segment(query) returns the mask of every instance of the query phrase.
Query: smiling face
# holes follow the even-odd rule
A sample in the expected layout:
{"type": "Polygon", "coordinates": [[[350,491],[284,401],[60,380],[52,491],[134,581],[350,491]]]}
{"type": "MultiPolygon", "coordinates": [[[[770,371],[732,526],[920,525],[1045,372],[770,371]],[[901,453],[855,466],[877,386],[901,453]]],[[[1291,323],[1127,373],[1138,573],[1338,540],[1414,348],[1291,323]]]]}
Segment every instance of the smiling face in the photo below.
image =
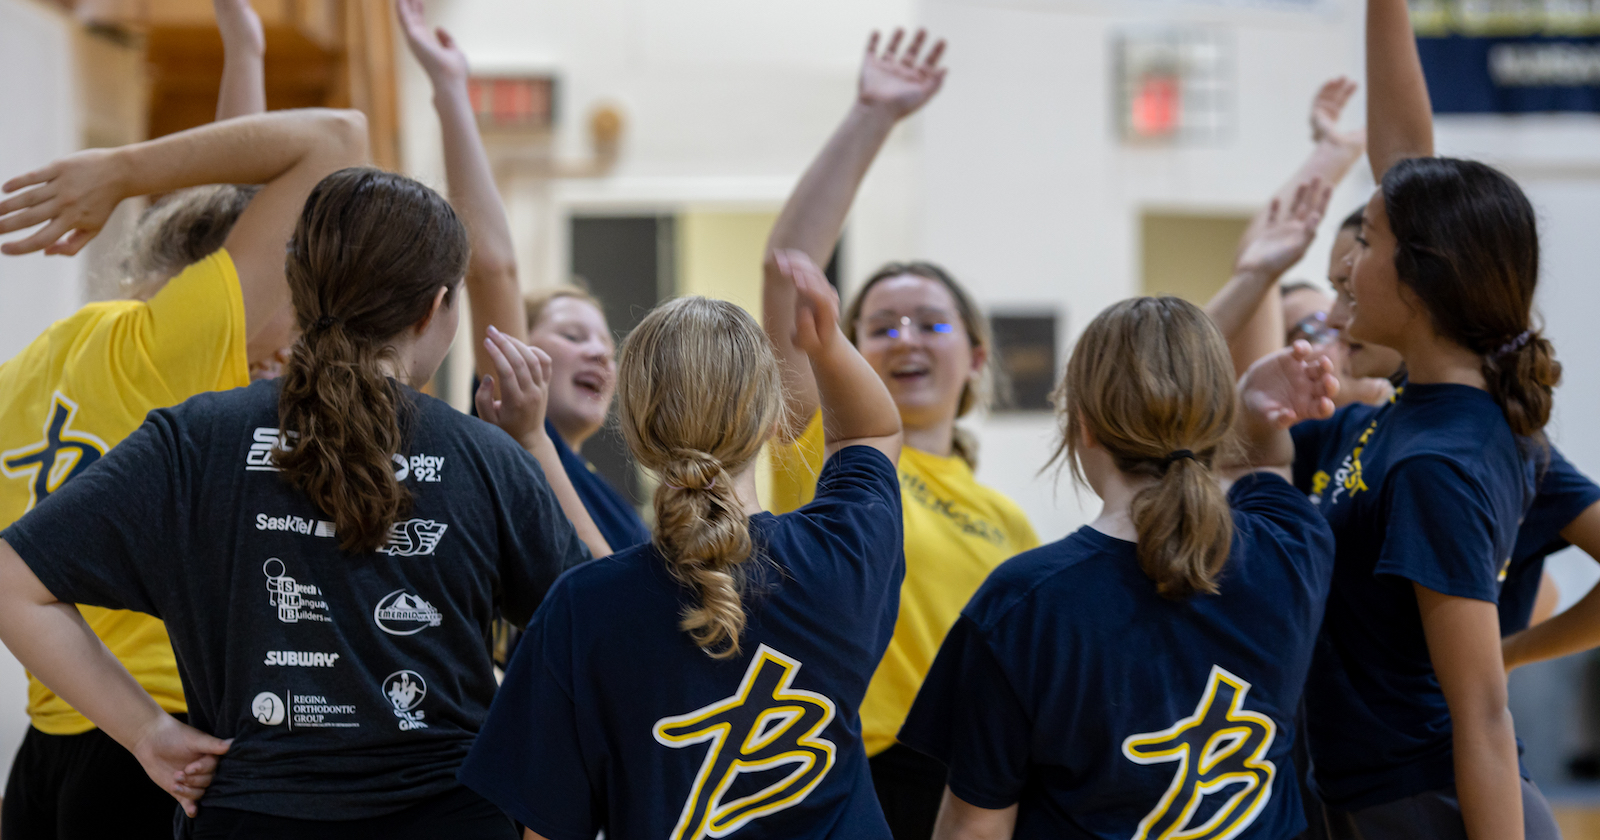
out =
{"type": "Polygon", "coordinates": [[[987,354],[973,343],[954,296],[941,282],[912,274],[902,274],[878,281],[866,291],[855,326],[856,346],[886,384],[908,429],[925,429],[952,422],[959,413],[963,387],[976,384],[987,354]]]}
{"type": "Polygon", "coordinates": [[[1368,205],[1356,246],[1348,287],[1351,295],[1347,333],[1351,341],[1384,346],[1403,351],[1408,337],[1419,328],[1431,333],[1431,326],[1417,299],[1401,282],[1395,265],[1396,241],[1390,226],[1382,192],[1376,192],[1368,205]]]}
{"type": "Polygon", "coordinates": [[[1328,326],[1338,330],[1346,361],[1341,377],[1350,376],[1358,378],[1387,378],[1399,370],[1403,360],[1398,352],[1385,346],[1352,340],[1348,335],[1353,312],[1353,297],[1350,283],[1353,265],[1358,247],[1358,231],[1354,227],[1341,230],[1334,243],[1330,257],[1329,280],[1335,292],[1335,298],[1328,311],[1328,326]]]}
{"type": "Polygon", "coordinates": [[[615,345],[603,313],[589,301],[577,297],[561,296],[550,300],[543,308],[537,323],[530,325],[528,343],[541,349],[551,357],[552,371],[547,417],[568,445],[576,449],[602,426],[609,410],[616,386],[615,345]]]}

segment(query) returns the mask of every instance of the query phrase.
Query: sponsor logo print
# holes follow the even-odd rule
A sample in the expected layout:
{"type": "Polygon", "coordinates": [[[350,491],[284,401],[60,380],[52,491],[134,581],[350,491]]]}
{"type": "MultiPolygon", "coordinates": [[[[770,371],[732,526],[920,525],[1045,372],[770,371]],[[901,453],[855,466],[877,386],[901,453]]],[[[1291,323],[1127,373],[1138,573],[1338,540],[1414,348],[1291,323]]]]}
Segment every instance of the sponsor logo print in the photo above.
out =
{"type": "Polygon", "coordinates": [[[835,718],[836,704],[822,694],[795,688],[791,685],[802,663],[766,645],[759,646],[735,694],[685,715],[663,718],[652,727],[656,742],[678,750],[706,743],[706,753],[670,840],[698,840],[725,837],[753,821],[800,804],[828,773],[835,761],[836,745],[819,734],[835,718]],[[755,793],[729,800],[722,798],[740,775],[782,769],[788,774],[755,793]]]}
{"type": "Polygon", "coordinates": [[[270,605],[277,608],[279,621],[286,623],[297,623],[301,621],[332,622],[332,618],[325,613],[328,607],[326,601],[316,600],[322,594],[316,586],[298,584],[295,579],[287,575],[285,563],[277,558],[270,558],[263,566],[270,605]]]}
{"type": "Polygon", "coordinates": [[[0,453],[0,473],[9,479],[30,479],[30,494],[27,510],[31,510],[70,479],[80,474],[110,449],[100,437],[71,428],[77,417],[78,405],[59,391],[53,393],[51,410],[44,423],[42,440],[30,445],[0,453]]]}
{"type": "Polygon", "coordinates": [[[431,456],[423,454],[412,456],[408,459],[397,453],[392,457],[397,466],[395,476],[397,481],[411,480],[427,483],[436,483],[442,481],[443,456],[431,456]]]}
{"type": "Polygon", "coordinates": [[[267,726],[277,726],[285,720],[285,704],[276,694],[269,692],[261,692],[252,700],[251,712],[258,722],[267,726]]]}
{"type": "Polygon", "coordinates": [[[342,655],[338,653],[310,652],[301,651],[267,651],[263,665],[271,666],[290,666],[332,668],[342,655]]]}
{"type": "Polygon", "coordinates": [[[250,471],[279,471],[273,461],[272,453],[275,449],[288,448],[288,441],[297,436],[281,434],[279,429],[271,427],[258,427],[253,430],[251,444],[247,453],[245,470],[250,471]]]}
{"type": "Polygon", "coordinates": [[[426,519],[412,519],[394,523],[391,527],[388,543],[376,550],[380,553],[395,556],[411,556],[432,555],[448,528],[448,524],[426,519]]]}
{"type": "Polygon", "coordinates": [[[356,715],[356,705],[329,703],[325,696],[287,692],[282,697],[272,692],[261,692],[252,701],[251,712],[258,722],[266,726],[275,726],[287,722],[289,731],[299,728],[359,728],[360,722],[340,719],[356,715]]]}
{"type": "Polygon", "coordinates": [[[380,629],[389,634],[403,636],[412,635],[430,627],[438,627],[442,622],[442,614],[428,602],[403,590],[394,591],[380,600],[374,611],[375,622],[380,629]]]}
{"type": "Polygon", "coordinates": [[[426,696],[427,691],[426,684],[421,675],[412,670],[401,670],[390,675],[384,680],[383,691],[391,704],[393,712],[399,720],[399,728],[404,731],[427,728],[427,724],[423,722],[424,712],[416,709],[426,696]]]}
{"type": "Polygon", "coordinates": [[[331,538],[335,536],[334,523],[323,520],[314,520],[292,515],[280,517],[272,517],[262,513],[256,516],[256,528],[261,531],[282,531],[306,535],[331,538]]]}

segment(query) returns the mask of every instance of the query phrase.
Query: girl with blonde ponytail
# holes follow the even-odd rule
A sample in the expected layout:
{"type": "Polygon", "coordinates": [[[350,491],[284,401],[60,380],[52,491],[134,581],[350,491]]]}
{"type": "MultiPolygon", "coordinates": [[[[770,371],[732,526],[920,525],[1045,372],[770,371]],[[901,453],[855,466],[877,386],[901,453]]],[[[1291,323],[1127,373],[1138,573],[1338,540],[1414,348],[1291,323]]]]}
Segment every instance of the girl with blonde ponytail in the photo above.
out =
{"type": "Polygon", "coordinates": [[[899,414],[885,386],[838,328],[838,299],[822,274],[802,252],[773,254],[772,263],[791,285],[798,304],[785,334],[808,358],[821,400],[827,457],[814,502],[780,517],[762,512],[754,487],[756,454],[785,421],[780,365],[760,324],[734,304],[695,297],[672,300],[650,313],[626,339],[620,355],[618,396],[623,432],[637,461],[659,474],[652,541],[583,566],[557,582],[516,652],[487,725],[461,773],[464,782],[498,804],[539,837],[655,837],[685,839],[725,835],[747,825],[763,837],[888,840],[890,833],[873,794],[858,712],[870,678],[892,635],[904,566],[896,460],[901,446],[899,414]]]}
{"type": "Polygon", "coordinates": [[[1291,754],[1295,717],[1332,574],[1333,538],[1316,510],[1287,481],[1292,450],[1286,429],[1294,420],[1332,413],[1333,367],[1304,341],[1258,361],[1236,395],[1232,362],[1220,333],[1199,307],[1168,297],[1125,300],[1098,316],[1082,333],[1056,394],[1062,436],[1050,463],[1066,465],[1103,500],[1100,516],[1071,536],[1004,562],[980,588],[944,642],[899,738],[947,764],[949,771],[936,838],[1170,837],[1293,837],[1306,826],[1291,754]]]}

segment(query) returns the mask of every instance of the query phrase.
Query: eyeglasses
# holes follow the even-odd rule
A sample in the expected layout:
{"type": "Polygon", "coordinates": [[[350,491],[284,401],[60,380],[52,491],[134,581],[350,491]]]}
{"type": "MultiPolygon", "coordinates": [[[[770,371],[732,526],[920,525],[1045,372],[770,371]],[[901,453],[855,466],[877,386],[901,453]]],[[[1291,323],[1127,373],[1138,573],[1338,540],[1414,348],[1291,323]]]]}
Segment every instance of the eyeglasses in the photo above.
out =
{"type": "Polygon", "coordinates": [[[896,340],[906,337],[930,338],[939,335],[946,335],[954,332],[954,323],[933,319],[917,321],[908,316],[901,316],[897,322],[880,322],[869,327],[869,335],[896,340]]]}
{"type": "Polygon", "coordinates": [[[1306,316],[1291,326],[1287,333],[1287,338],[1290,343],[1303,339],[1307,341],[1314,346],[1322,346],[1338,340],[1339,330],[1327,324],[1327,316],[1325,312],[1317,311],[1306,316]]]}

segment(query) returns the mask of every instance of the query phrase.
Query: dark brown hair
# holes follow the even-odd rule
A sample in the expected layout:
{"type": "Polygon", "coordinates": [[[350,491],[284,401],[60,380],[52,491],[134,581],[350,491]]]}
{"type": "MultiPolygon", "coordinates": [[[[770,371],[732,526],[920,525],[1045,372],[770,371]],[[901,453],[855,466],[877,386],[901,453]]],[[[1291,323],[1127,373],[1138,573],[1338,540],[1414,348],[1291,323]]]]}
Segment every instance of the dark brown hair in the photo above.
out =
{"type": "Polygon", "coordinates": [[[1223,448],[1229,445],[1236,411],[1234,371],[1223,337],[1201,308],[1171,296],[1131,298],[1105,310],[1084,329],[1068,362],[1066,373],[1053,395],[1060,424],[1060,440],[1046,468],[1065,459],[1080,482],[1084,480],[1079,456],[1085,430],[1111,455],[1117,468],[1126,474],[1157,479],[1133,498],[1131,514],[1137,537],[1138,563],[1162,596],[1173,599],[1219,591],[1217,581],[1229,555],[1233,529],[1231,509],[1211,467],[1223,448]]]}
{"type": "Polygon", "coordinates": [[[1438,334],[1480,355],[1486,383],[1515,434],[1542,440],[1542,430],[1548,421],[1561,371],[1552,346],[1530,322],[1539,269],[1539,244],[1535,212],[1520,187],[1503,173],[1482,163],[1448,158],[1415,158],[1401,161],[1386,172],[1380,188],[1396,246],[1394,260],[1399,279],[1421,299],[1438,334]]]}
{"type": "MultiPolygon", "coordinates": [[[[866,295],[875,284],[887,279],[908,274],[937,282],[947,289],[955,303],[971,347],[985,349],[989,355],[977,381],[965,383],[959,398],[956,417],[963,417],[976,408],[987,406],[999,379],[999,356],[993,337],[990,323],[971,296],[953,276],[939,265],[924,261],[888,262],[867,278],[855,293],[842,315],[842,330],[852,344],[858,344],[857,325],[861,317],[866,295]]],[[[954,427],[953,451],[972,468],[977,468],[978,443],[975,436],[961,427],[954,427]]]]}
{"type": "Polygon", "coordinates": [[[391,355],[393,339],[428,316],[440,287],[447,287],[447,304],[465,273],[469,249],[465,229],[448,203],[434,191],[410,178],[370,168],[347,168],[325,177],[310,194],[289,244],[285,269],[298,325],[302,331],[280,383],[279,414],[286,445],[274,457],[284,476],[334,520],[340,547],[347,552],[370,552],[386,544],[392,524],[410,506],[410,492],[397,480],[394,459],[403,447],[401,417],[407,399],[381,365],[391,355]]]}
{"type": "Polygon", "coordinates": [[[746,618],[743,601],[753,547],[748,521],[732,479],[752,463],[777,427],[784,410],[780,368],[767,335],[753,317],[733,303],[701,297],[683,297],[659,305],[627,336],[620,353],[617,397],[623,434],[636,460],[662,477],[654,495],[655,525],[652,541],[674,577],[694,592],[694,602],[683,609],[680,625],[708,655],[720,659],[737,655],[746,618]]]}

